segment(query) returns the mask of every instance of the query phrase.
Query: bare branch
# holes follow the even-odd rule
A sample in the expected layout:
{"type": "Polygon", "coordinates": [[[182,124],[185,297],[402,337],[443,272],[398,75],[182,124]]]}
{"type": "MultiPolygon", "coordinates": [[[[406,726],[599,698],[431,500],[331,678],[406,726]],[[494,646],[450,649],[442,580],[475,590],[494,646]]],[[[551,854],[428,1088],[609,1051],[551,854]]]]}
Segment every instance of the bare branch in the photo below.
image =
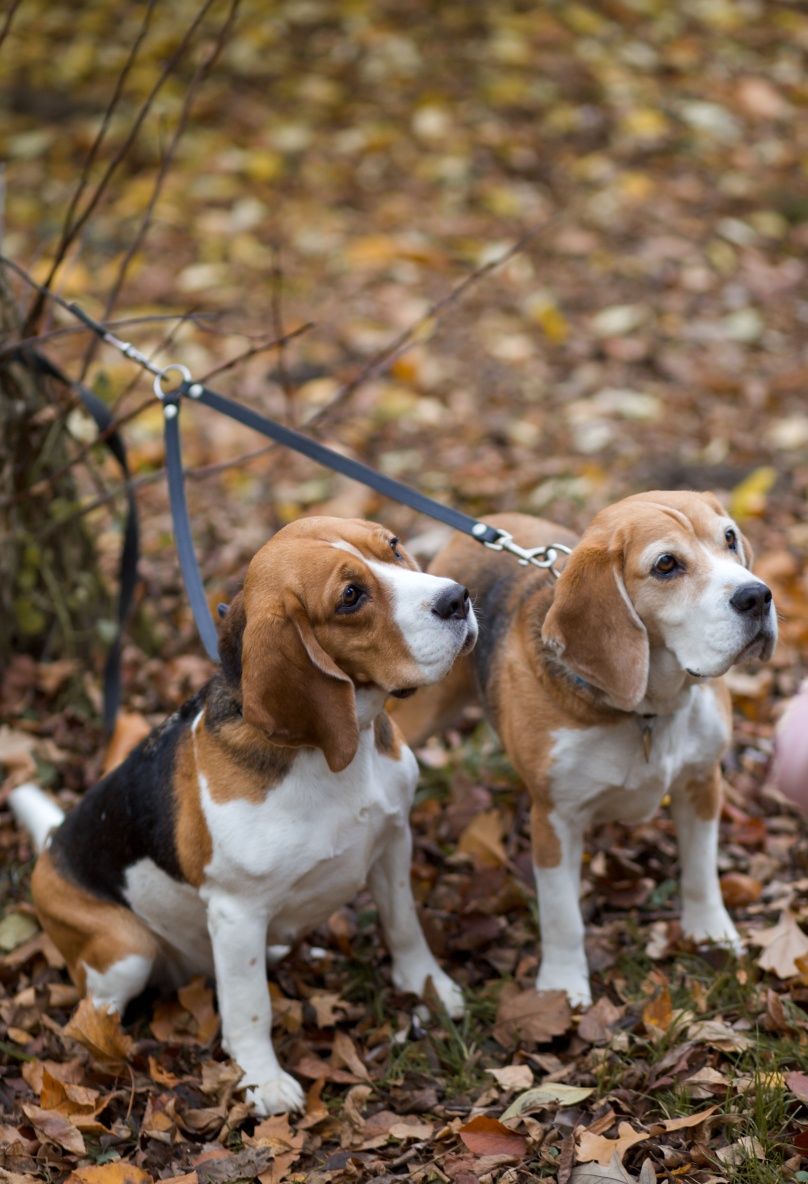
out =
{"type": "MultiPolygon", "coordinates": [[[[192,106],[198,91],[220,55],[234,24],[240,0],[231,0],[227,14],[217,34],[211,51],[197,67],[185,94],[182,107],[172,137],[162,158],[141,223],[122,260],[111,290],[107,298],[101,319],[104,320],[111,315],[131,264],[143,242],[152,222],[154,211],[179,142],[186,129],[192,106]]],[[[90,338],[80,374],[82,382],[100,343],[98,337],[90,338]]]]}
{"type": "Polygon", "coordinates": [[[314,322],[307,322],[279,337],[252,346],[225,362],[207,372],[200,380],[206,383],[212,378],[233,368],[242,362],[258,354],[274,348],[278,349],[280,355],[284,347],[290,342],[316,326],[314,322]]]}
{"type": "MultiPolygon", "coordinates": [[[[124,140],[110,161],[83,211],[74,220],[62,238],[56,257],[42,286],[48,291],[67,250],[96,208],[104,194],[112,177],[128,153],[137,136],[144,121],[162,87],[187,49],[196,31],[215,0],[205,0],[191,24],[186,30],[178,46],[166,61],[160,75],[138,111],[124,140]]],[[[24,336],[34,332],[44,306],[44,297],[40,291],[27,317],[23,330],[24,336]]]]}
{"type": "Polygon", "coordinates": [[[10,31],[15,16],[22,0],[13,0],[7,11],[6,16],[0,35],[0,49],[1,49],[10,31]]]}

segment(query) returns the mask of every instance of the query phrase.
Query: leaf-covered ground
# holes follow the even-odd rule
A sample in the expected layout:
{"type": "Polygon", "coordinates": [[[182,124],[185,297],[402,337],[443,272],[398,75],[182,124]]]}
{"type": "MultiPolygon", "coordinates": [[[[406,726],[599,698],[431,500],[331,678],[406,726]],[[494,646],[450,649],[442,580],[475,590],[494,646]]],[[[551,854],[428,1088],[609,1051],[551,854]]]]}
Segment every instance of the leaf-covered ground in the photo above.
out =
{"type": "MultiPolygon", "coordinates": [[[[120,1031],[81,1010],[54,951],[38,931],[29,904],[30,847],[0,813],[2,916],[0,923],[0,1179],[109,1184],[180,1176],[204,1184],[243,1180],[488,1180],[766,1182],[807,1178],[808,1024],[808,852],[804,825],[767,782],[774,719],[804,674],[808,621],[806,250],[808,246],[808,18],[802,5],[759,0],[610,0],[606,3],[384,4],[352,0],[241,4],[226,35],[227,4],[207,6],[56,278],[56,290],[102,315],[171,150],[146,233],[123,277],[114,315],[177,314],[126,329],[139,346],[205,374],[246,353],[213,384],[476,514],[516,508],[581,528],[604,503],[649,486],[712,488],[728,501],[756,548],[758,573],[774,587],[783,639],[769,667],[732,674],[737,717],[720,851],[723,891],[750,949],[739,963],[686,948],[677,929],[675,841],[666,811],[646,826],[592,833],[584,867],[584,902],[597,1002],[586,1015],[571,1015],[562,999],[530,995],[538,951],[524,800],[487,727],[474,719],[424,749],[413,877],[431,944],[467,992],[469,1017],[457,1026],[394,991],[368,899],[340,910],[272,974],[278,1051],[310,1089],[305,1119],[255,1121],[235,1093],[235,1074],[219,1047],[210,985],[193,982],[175,999],[142,998],[120,1031]],[[527,235],[521,251],[444,304],[457,283],[527,235]],[[263,346],[307,322],[315,323],[280,352],[263,346]],[[373,363],[411,327],[405,352],[378,367],[373,363]],[[196,91],[195,78],[219,40],[220,53],[196,91]]],[[[4,251],[44,279],[89,149],[132,48],[143,34],[78,209],[84,207],[198,11],[188,0],[154,6],[21,0],[1,48],[6,200],[4,251]]],[[[212,604],[231,597],[250,555],[281,522],[318,509],[380,518],[409,539],[429,527],[425,520],[278,451],[220,468],[262,442],[197,407],[182,415],[196,543],[212,604]]],[[[138,611],[126,647],[124,744],[179,703],[209,675],[178,580],[162,476],[161,416],[131,364],[101,348],[89,363],[88,381],[124,415],[146,405],[124,428],[137,478],[145,544],[138,611]]],[[[99,775],[105,754],[97,718],[104,620],[96,650],[10,657],[3,670],[0,745],[7,786],[33,772],[68,805],[99,775]]],[[[80,471],[91,525],[111,574],[120,542],[116,475],[97,449],[80,471]]],[[[46,346],[71,373],[79,373],[87,341],[68,335],[46,346]]],[[[76,410],[66,420],[80,450],[87,428],[76,410]]]]}

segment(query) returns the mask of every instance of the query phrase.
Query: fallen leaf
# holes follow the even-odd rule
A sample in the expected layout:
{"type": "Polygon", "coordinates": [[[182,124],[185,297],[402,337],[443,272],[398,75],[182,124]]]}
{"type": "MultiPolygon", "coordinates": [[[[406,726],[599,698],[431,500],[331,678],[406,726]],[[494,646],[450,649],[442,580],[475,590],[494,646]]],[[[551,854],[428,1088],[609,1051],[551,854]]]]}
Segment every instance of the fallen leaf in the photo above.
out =
{"type": "Polygon", "coordinates": [[[681,1118],[664,1120],[660,1125],[669,1133],[698,1125],[717,1110],[717,1106],[713,1105],[704,1110],[681,1118]]]}
{"type": "Polygon", "coordinates": [[[68,1177],[64,1184],[153,1184],[153,1177],[143,1169],[132,1164],[119,1161],[109,1163],[92,1165],[75,1169],[68,1177]]]}
{"type": "Polygon", "coordinates": [[[780,978],[785,979],[797,976],[800,972],[795,960],[804,957],[808,954],[808,939],[799,926],[793,913],[785,910],[776,925],[768,929],[754,930],[747,933],[750,943],[763,947],[763,952],[756,962],[764,970],[770,970],[780,978]]]}
{"type": "Polygon", "coordinates": [[[523,1158],[527,1149],[527,1140],[495,1119],[481,1115],[474,1118],[459,1129],[458,1134],[465,1146],[477,1156],[505,1156],[517,1160],[523,1158]]]}
{"type": "Polygon", "coordinates": [[[656,1175],[650,1160],[644,1161],[639,1177],[635,1180],[625,1169],[615,1153],[608,1165],[600,1165],[591,1163],[575,1167],[569,1179],[569,1184],[602,1184],[612,1182],[619,1184],[656,1184],[656,1175]]]}
{"type": "Polygon", "coordinates": [[[502,842],[504,825],[502,817],[498,810],[492,809],[476,815],[460,835],[457,844],[458,851],[470,856],[477,866],[505,866],[509,861],[502,842]]]}
{"type": "Polygon", "coordinates": [[[0,922],[0,951],[8,952],[20,946],[38,932],[39,926],[34,918],[26,914],[14,911],[7,914],[0,922]]]}
{"type": "Polygon", "coordinates": [[[520,990],[515,983],[507,983],[501,992],[496,1021],[493,1031],[494,1038],[503,1046],[508,1046],[519,1040],[533,1041],[539,1043],[551,1041],[554,1037],[565,1033],[572,1024],[572,1014],[565,991],[552,991],[520,990]]]}
{"type": "Polygon", "coordinates": [[[117,1074],[130,1058],[134,1042],[122,1029],[119,1015],[115,1013],[96,1008],[89,997],[84,997],[63,1031],[64,1035],[78,1041],[88,1049],[99,1066],[109,1072],[117,1074]]]}
{"type": "Polygon", "coordinates": [[[648,1033],[654,1040],[658,1040],[666,1034],[671,1024],[673,1017],[673,1011],[670,993],[666,984],[655,997],[644,1006],[642,1016],[644,1025],[648,1033]]]}
{"type": "Polygon", "coordinates": [[[742,1136],[729,1145],[719,1149],[715,1153],[717,1157],[722,1163],[732,1166],[736,1166],[747,1160],[753,1159],[761,1161],[765,1159],[765,1152],[759,1140],[754,1136],[742,1136]]]}
{"type": "Polygon", "coordinates": [[[617,1139],[611,1139],[599,1134],[595,1134],[585,1130],[579,1137],[576,1149],[576,1155],[579,1162],[587,1162],[594,1161],[604,1166],[609,1164],[614,1155],[621,1162],[629,1148],[640,1142],[647,1140],[650,1136],[648,1132],[637,1132],[626,1121],[619,1123],[617,1139]]]}
{"type": "Polygon", "coordinates": [[[723,1051],[744,1051],[752,1046],[752,1040],[743,1033],[735,1030],[719,1019],[699,1021],[689,1026],[687,1033],[689,1040],[710,1045],[723,1051]]]}
{"type": "Polygon", "coordinates": [[[602,995],[580,1018],[577,1033],[582,1039],[594,1044],[606,1043],[611,1039],[613,1026],[623,1015],[625,1008],[616,1007],[606,995],[602,995]]]}
{"type": "Polygon", "coordinates": [[[120,711],[117,716],[113,732],[105,753],[102,772],[106,774],[123,762],[129,754],[152,730],[151,726],[142,714],[120,711]]]}
{"type": "Polygon", "coordinates": [[[359,1078],[364,1081],[370,1082],[370,1076],[367,1069],[361,1059],[351,1038],[344,1031],[336,1031],[331,1058],[331,1062],[336,1066],[343,1065],[359,1078]]]}
{"type": "Polygon", "coordinates": [[[528,1090],[515,1099],[501,1116],[503,1120],[552,1106],[574,1106],[588,1097],[594,1092],[594,1087],[578,1087],[550,1081],[545,1081],[539,1086],[528,1090]]]}
{"type": "Polygon", "coordinates": [[[33,756],[33,750],[37,741],[35,737],[28,733],[15,730],[3,724],[0,728],[0,766],[4,767],[8,775],[2,786],[16,786],[36,775],[36,763],[33,756]]]}
{"type": "Polygon", "coordinates": [[[523,1089],[529,1089],[533,1083],[533,1074],[528,1065],[520,1064],[494,1069],[486,1069],[487,1073],[495,1078],[499,1085],[508,1090],[523,1089]]]}
{"type": "Polygon", "coordinates": [[[785,1074],[785,1082],[789,1090],[804,1104],[808,1105],[808,1074],[802,1073],[798,1071],[793,1071],[785,1074]]]}
{"type": "Polygon", "coordinates": [[[194,979],[189,983],[177,991],[178,998],[183,1007],[193,1016],[197,1026],[197,1040],[203,1045],[208,1044],[217,1034],[219,1027],[219,1017],[215,1010],[213,1003],[213,991],[206,983],[205,978],[200,976],[194,979]]]}
{"type": "Polygon", "coordinates": [[[83,1156],[85,1152],[85,1146],[83,1137],[73,1124],[62,1115],[54,1111],[46,1110],[30,1103],[23,1103],[21,1109],[40,1136],[74,1154],[83,1156]]]}
{"type": "Polygon", "coordinates": [[[738,872],[730,872],[720,877],[720,885],[723,899],[728,908],[737,908],[755,902],[760,898],[763,888],[762,882],[751,876],[738,872]]]}

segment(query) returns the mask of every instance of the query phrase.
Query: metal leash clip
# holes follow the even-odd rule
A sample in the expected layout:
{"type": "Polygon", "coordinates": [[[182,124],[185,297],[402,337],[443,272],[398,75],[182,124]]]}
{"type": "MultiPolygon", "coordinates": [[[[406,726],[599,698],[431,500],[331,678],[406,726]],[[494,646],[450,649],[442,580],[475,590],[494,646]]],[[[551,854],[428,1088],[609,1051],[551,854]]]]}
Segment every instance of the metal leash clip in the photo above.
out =
{"type": "Polygon", "coordinates": [[[554,565],[562,555],[567,555],[571,554],[571,548],[559,543],[531,548],[524,548],[515,542],[511,534],[506,531],[501,531],[497,540],[483,543],[489,549],[500,552],[504,551],[515,556],[520,564],[524,566],[530,565],[542,569],[548,570],[556,580],[561,574],[554,565]]]}

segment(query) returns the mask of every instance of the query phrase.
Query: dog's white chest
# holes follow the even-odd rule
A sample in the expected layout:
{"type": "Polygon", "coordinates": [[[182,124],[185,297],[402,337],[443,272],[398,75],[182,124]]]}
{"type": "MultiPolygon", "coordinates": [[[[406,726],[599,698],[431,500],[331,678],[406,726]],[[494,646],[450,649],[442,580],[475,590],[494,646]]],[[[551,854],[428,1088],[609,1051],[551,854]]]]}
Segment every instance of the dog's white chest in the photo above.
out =
{"type": "Polygon", "coordinates": [[[224,889],[254,901],[270,914],[270,942],[286,943],[324,920],[366,883],[368,872],[394,828],[407,826],[417,773],[415,759],[407,748],[396,761],[376,751],[371,729],[362,735],[356,757],[342,773],[330,773],[319,751],[300,751],[284,783],[270,790],[260,804],[241,799],[216,804],[202,778],[199,792],[212,841],[213,857],[205,872],[206,884],[213,891],[224,889]]]}
{"type": "Polygon", "coordinates": [[[707,774],[726,746],[730,736],[715,695],[709,688],[692,687],[681,708],[670,716],[661,716],[645,722],[633,716],[619,723],[582,729],[560,729],[555,733],[550,765],[550,787],[555,809],[562,813],[584,811],[590,821],[620,820],[630,822],[648,818],[657,808],[663,796],[681,782],[707,774]],[[647,737],[643,736],[643,726],[650,728],[647,737]]]}

